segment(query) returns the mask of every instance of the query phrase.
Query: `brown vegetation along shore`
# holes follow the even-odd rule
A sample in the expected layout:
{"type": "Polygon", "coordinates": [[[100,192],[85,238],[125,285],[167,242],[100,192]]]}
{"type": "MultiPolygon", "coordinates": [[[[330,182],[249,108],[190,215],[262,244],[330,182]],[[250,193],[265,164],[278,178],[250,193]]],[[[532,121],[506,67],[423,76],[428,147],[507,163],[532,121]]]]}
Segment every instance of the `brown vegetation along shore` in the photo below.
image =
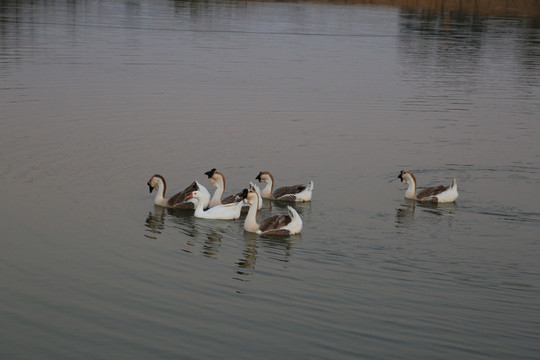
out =
{"type": "Polygon", "coordinates": [[[448,12],[465,14],[480,15],[503,16],[523,16],[535,18],[540,18],[540,0],[305,0],[322,3],[349,4],[382,5],[397,7],[410,10],[424,10],[448,12]]]}

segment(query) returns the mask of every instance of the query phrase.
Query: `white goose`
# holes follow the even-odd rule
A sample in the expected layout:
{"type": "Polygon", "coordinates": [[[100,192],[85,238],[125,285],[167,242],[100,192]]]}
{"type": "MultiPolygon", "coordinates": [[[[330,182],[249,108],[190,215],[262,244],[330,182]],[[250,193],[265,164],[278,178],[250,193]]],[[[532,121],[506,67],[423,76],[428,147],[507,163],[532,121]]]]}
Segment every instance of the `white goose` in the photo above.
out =
{"type": "Polygon", "coordinates": [[[248,232],[252,232],[263,235],[280,235],[284,236],[293,235],[299,235],[303,225],[302,220],[296,210],[290,206],[287,206],[288,214],[275,215],[265,219],[259,224],[257,222],[258,203],[260,199],[259,195],[253,190],[244,189],[244,202],[250,205],[250,207],[244,223],[244,230],[248,232]]]}
{"type": "MultiPolygon", "coordinates": [[[[236,194],[230,195],[223,199],[222,198],[225,188],[226,183],[225,176],[221,172],[214,168],[209,171],[204,173],[208,176],[209,181],[216,187],[216,189],[210,201],[209,206],[211,208],[218,205],[224,204],[235,203],[243,200],[242,192],[236,194]]],[[[250,183],[250,189],[254,189],[260,195],[260,188],[251,182],[250,183]]],[[[250,206],[245,206],[243,211],[247,212],[250,206]]],[[[259,204],[259,210],[262,206],[262,200],[259,204]]]]}
{"type": "Polygon", "coordinates": [[[205,211],[203,207],[201,199],[204,199],[205,195],[198,191],[192,191],[187,197],[199,200],[196,205],[194,215],[195,217],[208,219],[235,220],[239,218],[242,210],[243,203],[241,200],[237,203],[226,204],[220,205],[215,206],[205,211]]]}
{"type": "Polygon", "coordinates": [[[261,191],[262,197],[276,200],[304,202],[312,200],[313,182],[311,180],[308,184],[302,185],[303,184],[281,187],[273,191],[274,179],[271,173],[267,171],[261,171],[256,178],[260,182],[265,182],[266,186],[261,191]]]}
{"type": "Polygon", "coordinates": [[[453,179],[451,184],[448,186],[439,185],[441,186],[424,188],[416,194],[417,184],[416,179],[412,172],[408,171],[402,170],[398,176],[402,183],[407,183],[408,187],[405,193],[406,198],[415,200],[442,203],[454,202],[459,196],[457,189],[457,180],[453,179]]]}
{"type": "Polygon", "coordinates": [[[150,194],[155,188],[157,191],[154,202],[154,204],[165,207],[179,209],[195,209],[195,201],[188,199],[188,195],[195,190],[199,190],[202,194],[201,201],[203,208],[207,208],[210,200],[210,194],[206,188],[196,181],[191,184],[182,191],[168,198],[165,197],[166,187],[166,182],[163,176],[158,174],[156,174],[151,177],[147,183],[150,194]]]}

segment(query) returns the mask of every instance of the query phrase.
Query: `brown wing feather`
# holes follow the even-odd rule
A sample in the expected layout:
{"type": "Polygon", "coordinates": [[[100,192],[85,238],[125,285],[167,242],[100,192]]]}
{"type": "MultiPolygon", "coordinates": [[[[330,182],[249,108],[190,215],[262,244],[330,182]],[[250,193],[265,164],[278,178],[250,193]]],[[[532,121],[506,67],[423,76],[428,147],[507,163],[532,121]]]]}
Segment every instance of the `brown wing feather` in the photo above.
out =
{"type": "Polygon", "coordinates": [[[260,231],[265,232],[269,230],[276,230],[288,224],[292,221],[291,217],[288,215],[282,214],[284,215],[275,215],[265,219],[262,221],[259,227],[260,231]]]}
{"type": "Polygon", "coordinates": [[[307,185],[297,184],[299,185],[287,186],[276,189],[273,193],[273,197],[277,199],[285,195],[291,194],[295,194],[299,193],[305,189],[307,185]]]}
{"type": "Polygon", "coordinates": [[[182,209],[186,210],[195,209],[195,204],[192,202],[180,202],[182,203],[177,203],[173,205],[171,205],[172,208],[177,209],[182,209]]]}
{"type": "Polygon", "coordinates": [[[434,187],[425,188],[420,191],[417,195],[417,199],[421,200],[423,199],[432,197],[437,195],[447,190],[450,187],[441,185],[440,186],[434,187]]]}
{"type": "Polygon", "coordinates": [[[187,198],[186,197],[192,192],[198,190],[198,187],[195,181],[193,183],[180,192],[171,197],[168,201],[168,205],[173,208],[192,209],[194,208],[193,203],[189,202],[190,203],[186,203],[187,198]]]}
{"type": "Polygon", "coordinates": [[[278,198],[278,200],[287,201],[296,201],[296,196],[294,195],[289,195],[285,196],[282,196],[278,198]]]}
{"type": "Polygon", "coordinates": [[[242,193],[242,192],[239,193],[231,195],[228,196],[221,200],[222,204],[236,203],[243,200],[242,193]]]}
{"type": "Polygon", "coordinates": [[[284,229],[279,230],[270,230],[262,233],[264,234],[261,235],[266,236],[272,235],[279,236],[287,236],[291,234],[292,233],[288,230],[284,229]]]}
{"type": "MultiPolygon", "coordinates": [[[[243,200],[243,192],[239,192],[239,193],[228,196],[221,200],[222,204],[224,204],[237,203],[243,200]]],[[[242,213],[247,213],[249,210],[250,205],[244,205],[241,210],[242,213]]]]}

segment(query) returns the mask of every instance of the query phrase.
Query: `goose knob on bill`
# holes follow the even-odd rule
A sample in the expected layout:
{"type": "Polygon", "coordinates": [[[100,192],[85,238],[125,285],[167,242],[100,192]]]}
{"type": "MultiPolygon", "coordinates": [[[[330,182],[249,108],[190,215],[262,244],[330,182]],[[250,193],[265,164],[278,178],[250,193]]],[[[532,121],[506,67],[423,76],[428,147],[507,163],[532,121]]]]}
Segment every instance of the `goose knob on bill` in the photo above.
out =
{"type": "Polygon", "coordinates": [[[457,188],[457,180],[453,179],[451,184],[448,186],[441,185],[436,187],[429,187],[421,189],[418,193],[416,193],[417,187],[417,183],[416,178],[412,172],[404,170],[402,170],[398,176],[402,183],[408,184],[408,187],[405,193],[405,198],[420,201],[424,201],[442,203],[447,203],[454,202],[459,196],[457,188]]]}
{"type": "Polygon", "coordinates": [[[199,191],[192,191],[188,196],[188,198],[192,198],[197,200],[194,215],[195,217],[207,219],[228,220],[235,220],[239,218],[241,214],[242,208],[244,204],[242,200],[236,203],[218,205],[211,208],[205,211],[201,200],[206,196],[199,191]]]}
{"type": "Polygon", "coordinates": [[[188,198],[188,195],[192,192],[197,190],[201,192],[201,203],[203,208],[207,208],[210,201],[210,194],[206,188],[196,181],[191,184],[182,191],[168,198],[165,197],[166,189],[167,185],[163,175],[156,174],[151,177],[147,183],[150,194],[154,190],[156,190],[156,194],[154,204],[165,207],[177,209],[195,209],[196,205],[193,199],[188,198]]]}
{"type": "Polygon", "coordinates": [[[312,197],[313,185],[313,180],[306,184],[302,184],[280,187],[273,191],[274,183],[274,178],[270,172],[266,171],[262,171],[257,175],[256,179],[260,182],[266,183],[266,186],[261,191],[261,197],[275,200],[290,201],[303,202],[310,201],[312,197]]]}
{"type": "Polygon", "coordinates": [[[288,214],[275,215],[265,219],[259,224],[257,221],[258,203],[260,200],[259,196],[256,191],[245,189],[243,191],[244,202],[250,205],[250,207],[244,223],[244,230],[248,232],[253,232],[262,235],[278,235],[283,236],[294,235],[298,235],[302,229],[303,224],[302,220],[296,210],[290,206],[287,206],[288,214]]]}

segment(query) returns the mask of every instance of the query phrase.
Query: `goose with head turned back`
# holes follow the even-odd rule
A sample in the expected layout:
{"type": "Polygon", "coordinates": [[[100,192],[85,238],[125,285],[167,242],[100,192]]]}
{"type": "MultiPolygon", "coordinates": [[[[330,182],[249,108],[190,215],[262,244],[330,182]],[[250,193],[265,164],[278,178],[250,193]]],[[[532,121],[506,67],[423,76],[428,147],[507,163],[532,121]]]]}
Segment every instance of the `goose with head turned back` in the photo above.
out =
{"type": "Polygon", "coordinates": [[[304,202],[312,200],[313,180],[306,184],[302,184],[290,186],[281,187],[273,191],[274,183],[274,179],[271,173],[267,171],[261,171],[256,178],[260,182],[266,183],[266,186],[261,191],[262,198],[267,198],[275,200],[304,202]]]}
{"type": "Polygon", "coordinates": [[[168,198],[165,197],[166,187],[166,183],[164,177],[158,174],[156,174],[151,177],[147,183],[150,194],[154,190],[156,190],[156,194],[154,204],[165,207],[179,209],[195,209],[195,202],[187,196],[192,192],[198,190],[202,193],[201,202],[203,207],[206,208],[210,200],[210,195],[207,189],[202,185],[196,181],[191,184],[182,191],[168,198]]]}
{"type": "Polygon", "coordinates": [[[211,208],[205,211],[203,207],[201,199],[206,196],[199,191],[192,191],[188,196],[188,198],[192,198],[198,200],[195,209],[194,216],[200,218],[210,219],[229,220],[235,220],[240,217],[243,205],[242,201],[235,203],[218,205],[211,208]]]}
{"type": "MultiPolygon", "coordinates": [[[[236,194],[230,195],[222,199],[226,184],[225,177],[221,172],[214,168],[209,171],[204,173],[208,176],[209,181],[216,187],[216,189],[210,201],[209,206],[211,208],[218,205],[224,204],[235,203],[243,200],[242,195],[242,191],[236,194]]],[[[251,182],[249,188],[257,191],[260,195],[260,188],[251,182]]],[[[243,211],[248,212],[249,206],[245,205],[243,211]]],[[[259,205],[259,210],[262,206],[262,200],[259,205]]]]}
{"type": "Polygon", "coordinates": [[[417,186],[416,178],[411,171],[402,170],[398,176],[402,183],[408,184],[408,187],[405,193],[405,197],[412,200],[445,203],[454,202],[459,196],[457,188],[457,180],[453,179],[451,184],[448,186],[439,185],[441,186],[424,188],[416,194],[417,186]]]}
{"type": "Polygon", "coordinates": [[[253,232],[262,235],[282,235],[280,236],[296,235],[300,233],[303,225],[302,220],[296,210],[290,206],[287,206],[288,214],[275,215],[265,219],[259,224],[257,221],[258,203],[260,200],[259,196],[256,191],[252,190],[244,189],[243,194],[244,198],[244,202],[250,205],[250,207],[244,223],[244,230],[248,232],[253,232]]]}

